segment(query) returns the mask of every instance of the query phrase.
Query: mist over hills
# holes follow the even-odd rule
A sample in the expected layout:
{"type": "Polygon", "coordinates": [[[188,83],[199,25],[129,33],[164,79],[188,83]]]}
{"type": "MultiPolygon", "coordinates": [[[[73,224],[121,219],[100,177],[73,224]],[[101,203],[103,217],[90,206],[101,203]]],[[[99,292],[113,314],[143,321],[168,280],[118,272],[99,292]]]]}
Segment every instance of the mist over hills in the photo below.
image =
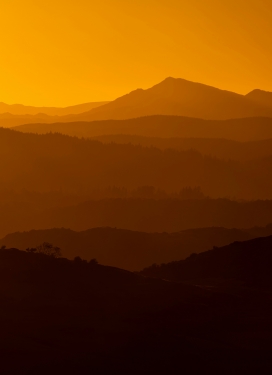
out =
{"type": "Polygon", "coordinates": [[[154,263],[161,264],[184,259],[192,253],[198,253],[209,250],[214,246],[221,246],[229,244],[235,241],[245,241],[260,236],[267,236],[272,235],[272,225],[264,227],[258,227],[247,229],[229,229],[217,227],[185,230],[173,233],[146,233],[113,228],[95,228],[80,232],[76,232],[68,229],[33,230],[29,232],[18,232],[10,234],[0,240],[0,247],[5,246],[9,248],[17,248],[23,250],[29,248],[33,248],[45,242],[49,242],[61,248],[62,255],[67,258],[72,259],[77,256],[87,260],[97,259],[100,264],[117,267],[133,271],[140,270],[154,263]]]}
{"type": "Polygon", "coordinates": [[[122,120],[107,120],[103,121],[54,123],[50,124],[36,123],[14,127],[14,130],[31,133],[44,134],[51,132],[56,132],[73,136],[89,138],[106,135],[123,135],[171,138],[171,137],[190,138],[223,138],[229,140],[244,142],[249,141],[256,141],[268,139],[272,139],[272,118],[249,118],[218,121],[212,121],[176,116],[149,116],[134,119],[122,120]]]}

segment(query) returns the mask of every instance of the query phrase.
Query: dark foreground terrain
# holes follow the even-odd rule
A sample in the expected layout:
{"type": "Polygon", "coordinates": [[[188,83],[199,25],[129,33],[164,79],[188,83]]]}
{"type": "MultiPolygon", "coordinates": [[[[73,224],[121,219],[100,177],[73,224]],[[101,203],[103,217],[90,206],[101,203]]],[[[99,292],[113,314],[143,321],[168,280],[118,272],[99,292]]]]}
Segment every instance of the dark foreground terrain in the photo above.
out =
{"type": "Polygon", "coordinates": [[[187,271],[182,271],[182,282],[160,279],[158,274],[151,277],[97,264],[94,260],[89,262],[77,258],[73,261],[11,249],[0,251],[0,351],[1,355],[0,368],[1,374],[132,374],[240,374],[270,374],[272,367],[271,351],[272,347],[272,277],[270,272],[272,264],[272,236],[213,250],[199,255],[190,257],[187,271]],[[198,261],[192,262],[199,257],[206,259],[200,268],[198,261]],[[229,272],[222,265],[223,259],[227,260],[229,272]]]}
{"type": "Polygon", "coordinates": [[[190,229],[172,233],[147,233],[107,227],[94,228],[84,231],[76,232],[69,229],[59,228],[44,230],[34,230],[27,232],[17,232],[9,234],[0,240],[0,247],[5,246],[9,248],[16,248],[22,250],[29,248],[34,248],[45,242],[49,242],[60,248],[63,256],[69,259],[73,259],[78,256],[89,261],[94,258],[101,264],[120,268],[132,271],[138,271],[155,263],[159,264],[187,258],[190,254],[203,252],[209,250],[215,246],[219,247],[230,244],[235,241],[244,241],[259,237],[272,236],[272,224],[265,227],[255,227],[248,229],[229,229],[221,227],[214,227],[190,229]]]}

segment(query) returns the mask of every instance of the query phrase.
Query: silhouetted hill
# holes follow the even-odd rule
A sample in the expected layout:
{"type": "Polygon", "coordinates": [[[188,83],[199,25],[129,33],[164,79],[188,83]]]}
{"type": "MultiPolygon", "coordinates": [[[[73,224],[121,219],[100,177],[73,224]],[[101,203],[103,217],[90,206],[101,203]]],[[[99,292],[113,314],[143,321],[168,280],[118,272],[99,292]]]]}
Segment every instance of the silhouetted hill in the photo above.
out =
{"type": "Polygon", "coordinates": [[[139,270],[154,263],[166,263],[171,261],[184,259],[192,253],[198,253],[208,250],[214,246],[221,246],[229,244],[235,241],[242,241],[253,238],[257,235],[272,235],[272,225],[262,228],[254,228],[246,230],[228,229],[216,227],[212,228],[191,229],[173,233],[148,233],[117,229],[115,228],[96,228],[81,232],[77,232],[67,229],[57,229],[12,233],[0,240],[0,247],[5,245],[9,248],[17,248],[23,250],[30,248],[34,248],[38,245],[47,242],[52,243],[56,246],[60,247],[63,255],[68,258],[72,259],[77,256],[89,260],[95,258],[102,264],[126,269],[134,271],[139,270]]]}
{"type": "Polygon", "coordinates": [[[58,134],[48,134],[44,135],[26,134],[6,129],[0,129],[0,182],[2,188],[21,189],[44,192],[61,189],[66,192],[85,195],[90,190],[116,186],[134,189],[140,186],[153,186],[169,192],[179,191],[185,187],[200,187],[205,196],[218,197],[233,197],[244,199],[272,199],[272,157],[245,162],[226,161],[203,155],[195,151],[160,150],[155,148],[148,148],[126,144],[103,144],[97,141],[74,138],[58,134]]]}
{"type": "Polygon", "coordinates": [[[17,104],[10,105],[0,102],[0,114],[8,113],[12,115],[22,116],[25,115],[37,115],[44,114],[50,116],[62,116],[74,114],[80,114],[84,112],[90,111],[92,109],[108,103],[109,102],[93,102],[87,103],[71,106],[61,108],[59,107],[40,107],[28,106],[17,104]]]}
{"type": "Polygon", "coordinates": [[[235,242],[229,245],[204,252],[200,254],[193,254],[185,260],[163,264],[160,266],[154,265],[146,269],[141,273],[146,276],[156,277],[171,280],[179,281],[194,280],[197,284],[198,280],[208,283],[214,279],[225,280],[223,279],[241,281],[255,285],[272,286],[272,276],[271,272],[272,262],[272,236],[268,237],[258,238],[243,242],[235,242]]]}
{"type": "Polygon", "coordinates": [[[263,90],[256,89],[247,94],[246,97],[254,102],[267,107],[270,108],[272,108],[272,92],[263,91],[263,90]]]}
{"type": "Polygon", "coordinates": [[[192,118],[173,116],[150,116],[140,118],[125,120],[112,120],[85,122],[57,122],[50,124],[35,123],[23,125],[14,128],[14,130],[30,133],[45,134],[49,132],[66,134],[72,136],[83,137],[87,138],[107,135],[123,135],[171,138],[169,137],[192,138],[222,138],[242,142],[263,140],[272,138],[272,118],[249,118],[220,121],[211,121],[192,118]]]}
{"type": "MultiPolygon", "coordinates": [[[[237,375],[270,374],[271,364],[271,290],[241,287],[232,283],[212,289],[148,278],[122,270],[76,259],[72,261],[62,258],[58,259],[40,254],[21,252],[15,249],[0,250],[0,267],[1,271],[0,298],[1,361],[0,366],[1,373],[10,375],[81,374],[118,374],[122,375],[157,374],[177,374],[237,375]]],[[[269,254],[259,242],[255,242],[266,257],[267,264],[263,270],[271,266],[269,254]]],[[[213,265],[222,268],[222,257],[218,257],[213,265]]],[[[240,267],[239,257],[232,256],[240,267]]],[[[249,268],[245,264],[245,275],[249,268]]],[[[237,268],[233,262],[232,271],[237,268]]],[[[252,258],[260,259],[258,255],[252,258]]]]}

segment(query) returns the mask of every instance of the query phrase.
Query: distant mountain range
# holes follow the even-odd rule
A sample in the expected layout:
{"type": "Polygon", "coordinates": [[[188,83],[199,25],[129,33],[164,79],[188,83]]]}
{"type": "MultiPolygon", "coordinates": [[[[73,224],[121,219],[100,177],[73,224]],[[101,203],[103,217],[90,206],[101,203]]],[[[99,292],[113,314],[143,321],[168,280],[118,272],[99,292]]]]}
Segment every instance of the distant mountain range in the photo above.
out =
{"type": "Polygon", "coordinates": [[[33,230],[29,232],[19,232],[10,234],[0,240],[0,247],[5,245],[10,248],[17,248],[23,250],[27,248],[34,248],[44,242],[48,242],[60,247],[62,251],[63,256],[72,259],[78,255],[83,259],[89,260],[96,258],[101,264],[118,267],[133,271],[140,270],[155,263],[159,264],[184,259],[192,253],[199,253],[209,250],[215,246],[222,246],[227,245],[235,241],[245,241],[260,236],[267,236],[272,235],[272,225],[244,230],[215,227],[185,230],[174,233],[149,233],[117,229],[108,227],[91,229],[85,231],[77,232],[67,229],[33,230]]]}
{"type": "Polygon", "coordinates": [[[75,114],[80,114],[91,110],[95,108],[108,103],[109,102],[93,102],[87,103],[71,106],[60,108],[62,107],[40,107],[28,106],[17,104],[10,105],[0,102],[0,114],[9,114],[19,116],[24,116],[31,115],[33,116],[38,115],[42,118],[42,115],[53,116],[63,116],[75,114]]]}
{"type": "Polygon", "coordinates": [[[87,121],[117,119],[127,119],[148,116],[160,115],[175,116],[182,116],[206,119],[221,120],[237,118],[256,117],[272,117],[272,107],[271,94],[260,90],[256,90],[246,95],[242,95],[228,91],[223,90],[202,84],[188,81],[183,79],[177,79],[169,77],[162,82],[146,90],[138,89],[111,102],[101,105],[103,103],[92,103],[68,108],[70,109],[40,108],[36,109],[19,106],[11,107],[6,108],[4,104],[2,111],[0,105],[0,113],[6,112],[13,113],[15,117],[12,119],[4,118],[0,119],[0,125],[6,127],[35,122],[28,117],[16,118],[16,115],[44,113],[53,116],[41,122],[64,122],[87,121]],[[59,116],[58,120],[54,119],[55,114],[59,116]]]}

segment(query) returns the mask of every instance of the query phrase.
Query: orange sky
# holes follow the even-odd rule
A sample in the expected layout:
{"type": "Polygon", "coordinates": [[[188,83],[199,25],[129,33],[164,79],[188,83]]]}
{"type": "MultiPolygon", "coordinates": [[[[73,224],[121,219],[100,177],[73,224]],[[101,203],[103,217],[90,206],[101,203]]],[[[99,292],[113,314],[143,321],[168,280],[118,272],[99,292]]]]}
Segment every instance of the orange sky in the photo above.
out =
{"type": "Polygon", "coordinates": [[[48,105],[63,106],[91,101],[110,100],[139,87],[147,88],[170,76],[184,78],[243,93],[247,92],[254,88],[259,88],[272,91],[272,21],[272,0],[105,0],[101,1],[85,0],[1,0],[0,19],[0,44],[1,48],[0,71],[0,101],[8,103],[20,103],[32,105],[48,105]]]}

